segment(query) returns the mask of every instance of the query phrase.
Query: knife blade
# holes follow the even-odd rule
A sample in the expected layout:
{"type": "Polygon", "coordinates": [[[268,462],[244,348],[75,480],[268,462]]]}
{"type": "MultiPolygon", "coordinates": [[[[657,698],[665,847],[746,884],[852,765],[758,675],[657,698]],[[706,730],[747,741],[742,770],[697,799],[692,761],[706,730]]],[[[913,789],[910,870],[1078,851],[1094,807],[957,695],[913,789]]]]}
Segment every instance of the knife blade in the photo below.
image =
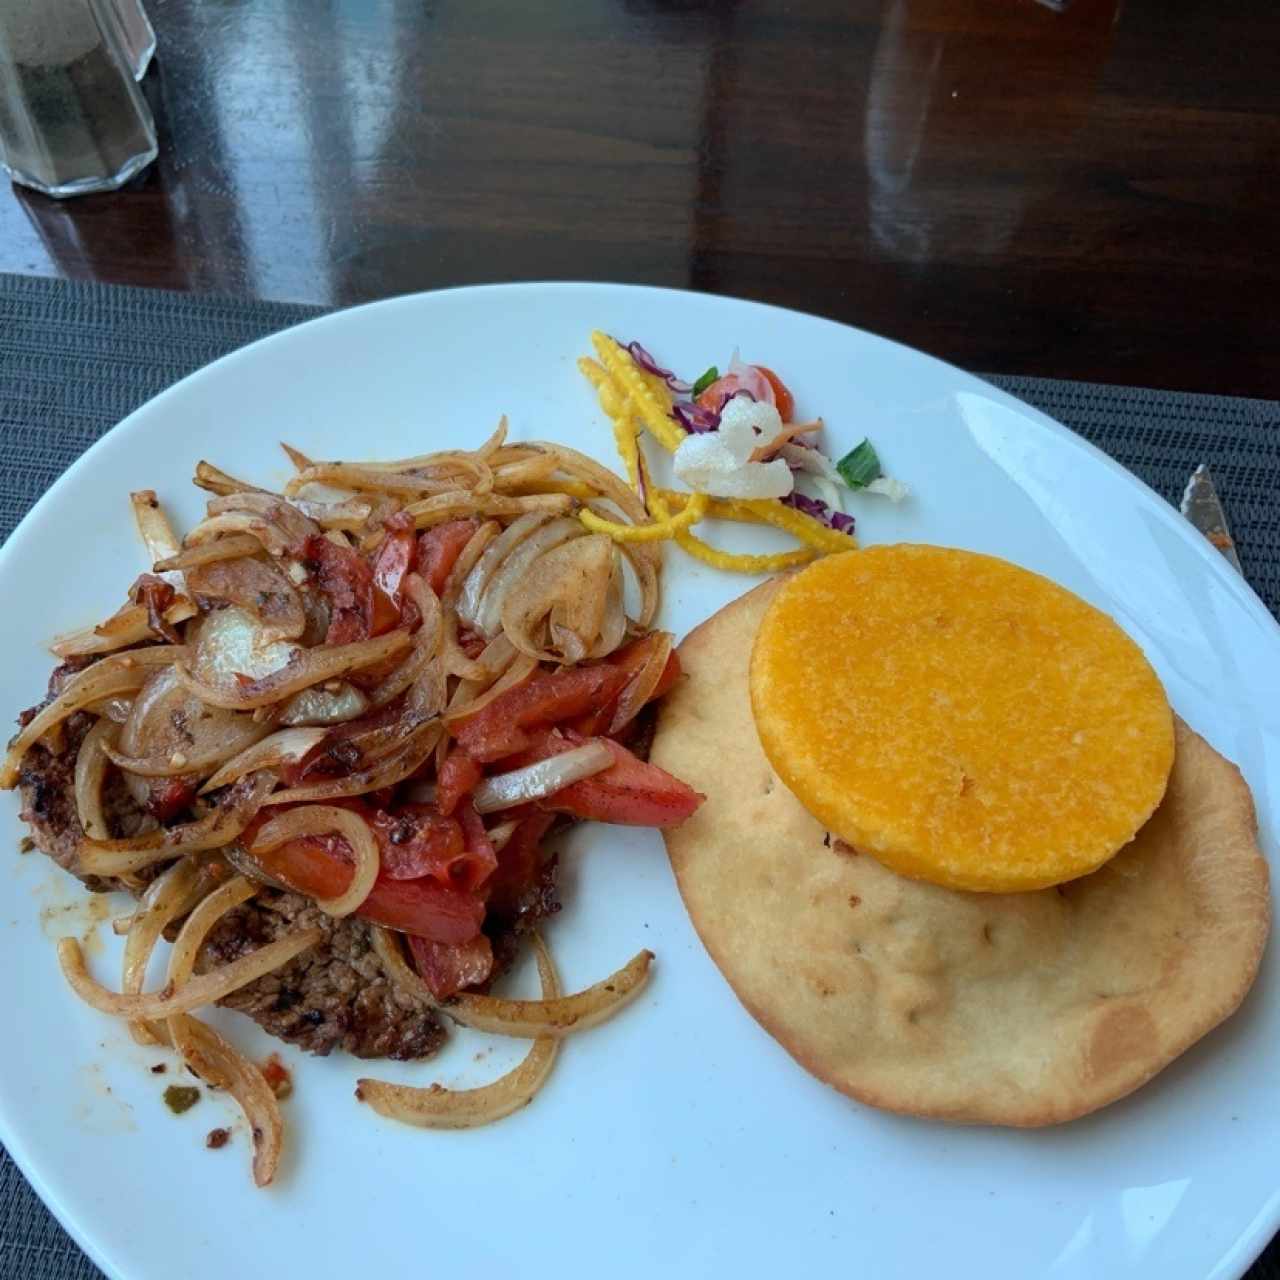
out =
{"type": "Polygon", "coordinates": [[[1243,572],[1221,501],[1207,466],[1202,463],[1192,473],[1185,488],[1180,505],[1181,512],[1223,555],[1238,572],[1243,572]]]}

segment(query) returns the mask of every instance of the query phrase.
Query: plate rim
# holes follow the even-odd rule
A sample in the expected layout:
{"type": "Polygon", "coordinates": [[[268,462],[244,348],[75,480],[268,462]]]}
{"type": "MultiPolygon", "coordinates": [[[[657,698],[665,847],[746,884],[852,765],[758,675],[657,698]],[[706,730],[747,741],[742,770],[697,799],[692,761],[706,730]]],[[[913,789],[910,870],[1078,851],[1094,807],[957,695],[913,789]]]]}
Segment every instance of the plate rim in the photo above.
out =
{"type": "Polygon", "coordinates": [[[923,359],[1009,408],[1013,408],[1105,466],[1112,474],[1123,478],[1154,502],[1166,526],[1182,533],[1221,582],[1230,583],[1237,598],[1279,633],[1280,624],[1242,574],[1236,572],[1175,508],[1141,478],[1089,440],[1035,406],[943,358],[865,328],[812,313],[740,296],[642,284],[567,280],[545,280],[487,283],[405,293],[326,311],[235,348],[192,371],[142,403],[106,431],[66,468],[23,516],[0,548],[0,574],[19,544],[29,536],[28,527],[70,482],[82,465],[90,464],[98,451],[139,429],[137,421],[161,410],[170,395],[217,375],[224,366],[252,352],[297,340],[299,332],[322,329],[368,311],[412,306],[424,300],[476,295],[559,292],[569,293],[618,290],[674,299],[702,298],[816,323],[833,332],[851,332],[889,347],[915,360],[923,359]]]}
{"type": "MultiPolygon", "coordinates": [[[[22,555],[47,507],[54,504],[63,490],[79,482],[80,471],[91,468],[98,452],[124,443],[191,386],[225,377],[225,368],[242,358],[257,358],[260,350],[311,340],[304,335],[350,322],[350,318],[367,312],[404,309],[460,297],[523,294],[587,294],[598,291],[651,295],[677,306],[691,299],[703,299],[818,324],[838,342],[848,332],[889,347],[912,361],[927,360],[960,390],[978,391],[1077,449],[1131,485],[1134,498],[1158,513],[1163,524],[1192,546],[1219,584],[1228,584],[1232,596],[1280,642],[1280,624],[1248,582],[1163,496],[1101,448],[1039,408],[941,357],[870,330],[821,315],[735,295],[625,282],[550,279],[463,285],[398,294],[350,306],[325,310],[223,353],[149,397],[94,440],[35,501],[0,547],[0,580],[12,558],[22,555]]],[[[85,1254],[112,1280],[128,1280],[64,1204],[40,1170],[38,1154],[19,1137],[10,1120],[10,1103],[0,1090],[0,1140],[33,1191],[85,1254]]],[[[1215,1280],[1242,1277],[1280,1230],[1280,1181],[1278,1177],[1274,1194],[1208,1274],[1215,1280]]]]}

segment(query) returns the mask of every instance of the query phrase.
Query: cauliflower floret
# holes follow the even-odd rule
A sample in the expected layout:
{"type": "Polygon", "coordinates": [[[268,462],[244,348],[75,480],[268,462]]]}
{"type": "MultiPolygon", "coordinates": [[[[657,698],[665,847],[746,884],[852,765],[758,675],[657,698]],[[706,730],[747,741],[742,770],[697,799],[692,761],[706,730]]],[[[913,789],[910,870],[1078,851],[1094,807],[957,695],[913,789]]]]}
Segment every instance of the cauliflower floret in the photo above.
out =
{"type": "Polygon", "coordinates": [[[673,468],[677,477],[693,491],[724,498],[760,498],[781,497],[793,491],[793,477],[785,461],[779,459],[764,463],[743,461],[725,445],[716,433],[689,436],[678,448],[673,459],[673,468]]]}
{"type": "Polygon", "coordinates": [[[774,406],[735,396],[722,409],[719,431],[700,434],[691,434],[680,444],[672,460],[675,475],[692,490],[717,497],[750,499],[781,497],[792,492],[794,481],[789,467],[783,459],[753,463],[750,456],[758,448],[772,443],[785,428],[774,406]]]}
{"type": "Polygon", "coordinates": [[[751,400],[745,396],[735,396],[726,403],[721,412],[718,434],[728,450],[742,463],[746,463],[754,450],[772,444],[785,428],[776,408],[770,404],[751,400]]]}

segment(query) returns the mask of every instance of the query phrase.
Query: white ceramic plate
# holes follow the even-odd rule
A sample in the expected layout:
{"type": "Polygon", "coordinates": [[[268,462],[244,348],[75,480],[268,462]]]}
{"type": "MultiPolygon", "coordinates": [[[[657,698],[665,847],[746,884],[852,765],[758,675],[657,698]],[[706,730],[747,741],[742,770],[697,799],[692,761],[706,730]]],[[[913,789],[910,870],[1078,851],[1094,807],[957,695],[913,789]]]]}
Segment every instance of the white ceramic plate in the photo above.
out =
{"type": "MultiPolygon", "coordinates": [[[[0,958],[6,996],[0,1071],[0,1138],[65,1225],[113,1278],[403,1274],[691,1277],[808,1272],[879,1277],[1237,1277],[1280,1223],[1280,1099],[1272,1051],[1280,1036],[1274,949],[1244,1011],[1133,1097],[1063,1129],[1029,1132],[954,1128],[881,1114],[849,1102],[807,1076],[743,1011],[701,948],[685,916],[656,833],[594,827],[569,839],[562,885],[567,906],[548,931],[567,983],[594,981],[646,944],[660,957],[651,988],[625,1016],[568,1044],[547,1089],[528,1110],[484,1131],[437,1135],[384,1123],[352,1099],[357,1062],[287,1053],[298,1087],[287,1109],[290,1148],[277,1186],[253,1190],[243,1127],[223,1152],[205,1151],[203,1134],[233,1117],[231,1103],[209,1098],[179,1120],[161,1105],[163,1084],[120,1026],[80,1005],[59,978],[51,937],[87,927],[77,888],[43,857],[6,855],[0,958]]],[[[727,299],[613,286],[533,285],[470,289],[400,299],[320,319],[231,355],[155,399],[93,447],[46,495],[0,553],[0,598],[6,602],[0,701],[6,717],[39,698],[50,663],[41,650],[51,634],[105,615],[142,565],[124,498],[130,488],[153,486],[182,521],[193,522],[201,502],[187,480],[199,456],[259,481],[283,481],[282,437],[321,457],[391,456],[476,442],[505,411],[517,437],[558,439],[611,460],[609,433],[574,365],[593,326],[638,339],[691,376],[735,347],[785,372],[803,414],[823,413],[836,454],[868,435],[915,496],[899,508],[868,498],[856,508],[865,541],[924,540],[997,553],[1050,576],[1114,615],[1153,659],[1179,712],[1244,769],[1258,802],[1267,852],[1273,857],[1280,765],[1280,631],[1254,594],[1164,501],[1070,432],[985,384],[909,349],[818,319],[727,299]]],[[[670,555],[664,623],[680,634],[751,584],[670,555]]],[[[384,1068],[397,1080],[479,1083],[513,1062],[512,1047],[462,1032],[437,1065],[384,1068]]],[[[0,844],[12,851],[22,833],[12,797],[0,803],[0,844]]],[[[91,963],[110,980],[118,945],[100,927],[91,963]]],[[[270,1043],[240,1017],[221,1015],[241,1043],[265,1052],[270,1043]]]]}

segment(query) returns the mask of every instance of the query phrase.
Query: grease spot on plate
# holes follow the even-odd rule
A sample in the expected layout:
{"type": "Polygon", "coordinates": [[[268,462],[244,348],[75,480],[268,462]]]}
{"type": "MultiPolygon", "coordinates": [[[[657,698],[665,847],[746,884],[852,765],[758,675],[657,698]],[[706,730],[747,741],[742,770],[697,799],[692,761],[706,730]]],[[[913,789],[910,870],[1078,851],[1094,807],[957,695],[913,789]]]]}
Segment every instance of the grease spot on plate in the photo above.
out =
{"type": "Polygon", "coordinates": [[[79,1074],[84,1087],[84,1096],[78,1099],[72,1109],[72,1121],[87,1133],[102,1136],[113,1136],[137,1131],[133,1107],[118,1097],[104,1078],[100,1064],[90,1063],[83,1068],[79,1074]]]}

